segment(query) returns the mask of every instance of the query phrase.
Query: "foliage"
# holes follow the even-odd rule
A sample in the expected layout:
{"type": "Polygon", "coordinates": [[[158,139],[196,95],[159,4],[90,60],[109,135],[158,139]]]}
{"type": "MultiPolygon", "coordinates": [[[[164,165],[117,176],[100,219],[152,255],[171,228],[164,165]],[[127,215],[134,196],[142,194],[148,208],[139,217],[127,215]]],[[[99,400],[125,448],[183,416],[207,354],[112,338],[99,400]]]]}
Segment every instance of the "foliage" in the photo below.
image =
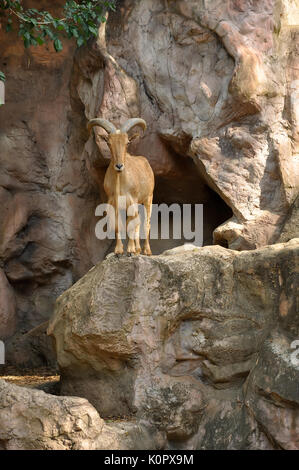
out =
{"type": "MultiPolygon", "coordinates": [[[[105,20],[105,12],[108,10],[115,10],[115,6],[116,0],[66,0],[63,9],[63,17],[59,18],[53,16],[50,12],[33,8],[24,8],[22,4],[22,0],[0,0],[0,25],[3,25],[6,32],[13,31],[16,26],[18,30],[18,35],[22,38],[25,48],[32,46],[42,45],[49,40],[52,41],[55,51],[59,52],[63,49],[62,38],[75,38],[77,43],[78,47],[84,45],[91,36],[96,36],[98,25],[105,20]]],[[[0,81],[5,81],[5,74],[0,70],[0,81]]]]}
{"type": "MultiPolygon", "coordinates": [[[[78,46],[79,47],[86,43],[91,36],[96,36],[99,23],[105,21],[105,12],[108,10],[115,10],[115,4],[116,0],[66,0],[63,10],[63,17],[59,18],[53,17],[50,12],[41,10],[34,8],[25,9],[22,4],[22,0],[0,0],[0,14],[1,22],[7,32],[12,31],[17,23],[18,34],[22,39],[26,48],[33,46],[41,45],[50,40],[53,44],[55,50],[58,52],[62,50],[63,46],[61,39],[62,37],[75,38],[78,46]]],[[[3,73],[1,73],[0,79],[3,80],[3,73]]]]}

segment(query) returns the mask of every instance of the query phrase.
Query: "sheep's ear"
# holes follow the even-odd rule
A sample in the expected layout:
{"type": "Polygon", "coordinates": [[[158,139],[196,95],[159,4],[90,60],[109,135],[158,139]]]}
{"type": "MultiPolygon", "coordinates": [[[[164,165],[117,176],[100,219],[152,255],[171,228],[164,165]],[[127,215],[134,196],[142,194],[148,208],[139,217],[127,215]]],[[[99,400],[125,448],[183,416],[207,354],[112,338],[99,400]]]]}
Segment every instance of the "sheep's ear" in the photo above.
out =
{"type": "Polygon", "coordinates": [[[129,137],[129,143],[130,143],[135,140],[135,139],[140,138],[140,134],[138,133],[137,133],[133,134],[133,135],[129,137]]]}

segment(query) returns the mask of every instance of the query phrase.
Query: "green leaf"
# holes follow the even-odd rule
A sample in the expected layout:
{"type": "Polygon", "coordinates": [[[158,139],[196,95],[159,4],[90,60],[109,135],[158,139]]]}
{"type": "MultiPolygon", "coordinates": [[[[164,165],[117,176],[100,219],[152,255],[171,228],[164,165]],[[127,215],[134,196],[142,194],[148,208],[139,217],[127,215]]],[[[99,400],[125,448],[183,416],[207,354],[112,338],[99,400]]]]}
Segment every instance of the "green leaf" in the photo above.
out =
{"type": "Polygon", "coordinates": [[[0,80],[4,82],[5,82],[6,78],[5,74],[4,73],[0,71],[0,80]]]}
{"type": "Polygon", "coordinates": [[[25,48],[26,48],[30,47],[31,43],[30,39],[24,38],[24,44],[25,48]]]}
{"type": "Polygon", "coordinates": [[[45,35],[48,35],[50,39],[54,41],[55,39],[55,37],[52,31],[49,27],[43,27],[43,31],[45,35]]]}
{"type": "Polygon", "coordinates": [[[79,38],[79,33],[77,29],[73,27],[70,27],[70,32],[75,38],[79,38]]]}
{"type": "Polygon", "coordinates": [[[91,33],[96,36],[97,36],[98,32],[97,28],[93,26],[89,26],[88,28],[91,33]]]}
{"type": "Polygon", "coordinates": [[[30,45],[37,46],[38,44],[38,43],[35,37],[31,36],[30,41],[30,45]]]}
{"type": "Polygon", "coordinates": [[[58,38],[54,40],[54,47],[56,51],[56,52],[60,52],[63,48],[62,42],[58,39],[58,38]]]}
{"type": "Polygon", "coordinates": [[[79,48],[92,36],[97,36],[98,32],[98,26],[101,21],[105,21],[104,13],[108,10],[115,10],[116,0],[65,0],[62,2],[63,10],[63,18],[54,18],[50,12],[36,8],[28,8],[23,5],[23,0],[0,0],[0,15],[5,9],[6,19],[6,23],[4,27],[8,33],[12,28],[12,23],[11,14],[18,12],[18,34],[22,39],[26,48],[31,46],[42,45],[49,39],[53,42],[54,49],[58,52],[62,50],[63,45],[60,39],[63,37],[75,37],[79,48]]]}
{"type": "Polygon", "coordinates": [[[78,47],[81,47],[85,42],[84,38],[81,36],[77,39],[77,43],[78,47]]]}

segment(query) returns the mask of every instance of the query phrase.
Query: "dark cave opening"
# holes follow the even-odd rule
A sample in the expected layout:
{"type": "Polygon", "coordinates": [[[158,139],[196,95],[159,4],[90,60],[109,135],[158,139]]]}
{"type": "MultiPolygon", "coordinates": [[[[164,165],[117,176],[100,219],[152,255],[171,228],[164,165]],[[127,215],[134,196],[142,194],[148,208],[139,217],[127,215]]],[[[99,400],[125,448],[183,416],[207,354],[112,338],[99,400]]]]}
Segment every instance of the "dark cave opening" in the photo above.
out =
{"type": "MultiPolygon", "coordinates": [[[[181,171],[180,174],[173,172],[166,176],[155,175],[155,187],[153,204],[166,204],[170,207],[171,205],[176,204],[180,206],[182,218],[183,216],[183,205],[191,205],[191,231],[193,232],[199,228],[195,215],[195,206],[202,204],[203,209],[202,246],[213,245],[213,231],[220,225],[232,217],[233,213],[230,208],[215,191],[208,186],[191,158],[178,156],[180,160],[181,171]]],[[[174,239],[173,234],[173,217],[170,213],[170,235],[169,239],[161,239],[161,231],[159,227],[159,239],[153,239],[151,236],[151,247],[153,254],[159,254],[166,250],[179,246],[185,243],[193,243],[195,242],[184,237],[184,231],[182,226],[182,237],[179,239],[174,239]]],[[[159,219],[159,226],[162,221],[160,214],[159,219]]],[[[182,224],[186,222],[185,219],[182,224]]]]}

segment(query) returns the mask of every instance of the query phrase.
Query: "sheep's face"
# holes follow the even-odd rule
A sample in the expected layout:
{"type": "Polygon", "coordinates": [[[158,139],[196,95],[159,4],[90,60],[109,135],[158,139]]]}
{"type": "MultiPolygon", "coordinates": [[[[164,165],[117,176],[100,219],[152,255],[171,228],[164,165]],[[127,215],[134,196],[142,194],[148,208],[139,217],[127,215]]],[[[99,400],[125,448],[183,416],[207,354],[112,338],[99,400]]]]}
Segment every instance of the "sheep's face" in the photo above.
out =
{"type": "Polygon", "coordinates": [[[127,133],[123,133],[117,132],[119,133],[111,134],[109,136],[108,143],[111,153],[112,161],[114,168],[117,172],[122,172],[125,167],[125,159],[126,151],[129,140],[127,133]]]}

